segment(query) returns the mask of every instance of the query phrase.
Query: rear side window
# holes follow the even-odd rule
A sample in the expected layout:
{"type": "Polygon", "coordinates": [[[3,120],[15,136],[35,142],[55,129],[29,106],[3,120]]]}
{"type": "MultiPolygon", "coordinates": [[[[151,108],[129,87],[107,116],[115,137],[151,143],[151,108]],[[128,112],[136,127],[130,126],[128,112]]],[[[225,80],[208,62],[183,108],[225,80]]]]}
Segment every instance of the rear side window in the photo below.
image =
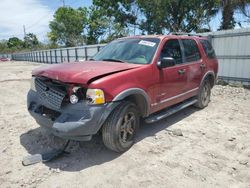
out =
{"type": "Polygon", "coordinates": [[[182,41],[184,48],[184,53],[186,58],[186,62],[190,62],[197,61],[201,59],[201,56],[197,45],[195,41],[191,39],[182,39],[182,41]]]}
{"type": "Polygon", "coordinates": [[[205,40],[200,40],[201,43],[206,54],[208,58],[212,58],[210,59],[216,58],[215,52],[212,46],[209,41],[205,40]]]}

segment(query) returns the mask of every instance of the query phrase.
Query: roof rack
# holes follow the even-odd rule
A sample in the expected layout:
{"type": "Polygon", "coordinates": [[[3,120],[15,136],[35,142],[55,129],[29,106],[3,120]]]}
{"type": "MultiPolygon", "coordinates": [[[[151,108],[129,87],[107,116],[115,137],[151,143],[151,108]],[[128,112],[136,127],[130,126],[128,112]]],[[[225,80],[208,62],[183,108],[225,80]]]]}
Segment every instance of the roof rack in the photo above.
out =
{"type": "Polygon", "coordinates": [[[184,35],[191,36],[204,37],[202,35],[189,33],[181,32],[171,32],[170,35],[184,35]]]}

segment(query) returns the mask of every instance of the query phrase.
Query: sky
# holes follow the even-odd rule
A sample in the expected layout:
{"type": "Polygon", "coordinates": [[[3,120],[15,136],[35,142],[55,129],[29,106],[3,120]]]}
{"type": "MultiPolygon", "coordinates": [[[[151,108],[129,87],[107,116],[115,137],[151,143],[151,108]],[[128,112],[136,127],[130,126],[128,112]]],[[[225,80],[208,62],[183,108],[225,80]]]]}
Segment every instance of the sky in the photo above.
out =
{"type": "MultiPolygon", "coordinates": [[[[36,34],[39,40],[43,42],[47,42],[47,34],[49,31],[49,23],[53,18],[54,13],[59,7],[63,5],[63,0],[0,0],[0,39],[7,39],[14,36],[23,39],[24,35],[24,25],[25,27],[26,33],[32,33],[36,34]]],[[[70,6],[74,8],[79,8],[77,7],[83,6],[87,7],[92,4],[92,0],[64,0],[66,6],[70,6]]],[[[219,13],[210,23],[213,31],[217,30],[220,24],[221,20],[221,13],[219,13]]]]}
{"type": "MultiPolygon", "coordinates": [[[[36,34],[41,41],[46,42],[47,38],[47,32],[49,32],[49,26],[48,28],[49,23],[53,18],[54,13],[59,7],[63,5],[62,0],[0,0],[0,39],[7,39],[11,37],[15,36],[22,39],[24,36],[24,24],[25,26],[26,33],[32,33],[36,34]]],[[[66,6],[69,5],[72,7],[77,8],[81,6],[89,6],[92,4],[92,0],[64,0],[66,6]]]]}

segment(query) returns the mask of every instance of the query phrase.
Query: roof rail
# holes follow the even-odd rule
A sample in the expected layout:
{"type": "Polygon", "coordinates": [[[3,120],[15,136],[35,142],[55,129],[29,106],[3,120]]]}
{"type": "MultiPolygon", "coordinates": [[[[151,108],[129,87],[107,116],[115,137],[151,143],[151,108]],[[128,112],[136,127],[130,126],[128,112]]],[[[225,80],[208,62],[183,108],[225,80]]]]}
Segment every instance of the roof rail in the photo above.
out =
{"type": "Polygon", "coordinates": [[[170,35],[184,35],[191,36],[204,37],[202,35],[189,33],[181,32],[171,32],[170,35]]]}

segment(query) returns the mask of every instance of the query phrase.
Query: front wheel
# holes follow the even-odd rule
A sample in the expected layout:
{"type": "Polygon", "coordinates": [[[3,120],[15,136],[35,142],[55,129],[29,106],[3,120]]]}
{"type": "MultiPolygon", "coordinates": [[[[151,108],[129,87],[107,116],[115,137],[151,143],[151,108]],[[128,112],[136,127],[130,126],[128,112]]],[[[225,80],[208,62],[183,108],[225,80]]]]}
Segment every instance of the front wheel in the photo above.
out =
{"type": "Polygon", "coordinates": [[[106,147],[114,151],[119,152],[123,152],[127,150],[133,145],[136,133],[138,129],[139,125],[139,115],[138,111],[136,107],[133,103],[125,101],[124,101],[115,109],[113,111],[108,118],[104,124],[102,128],[102,135],[103,141],[106,147]]]}
{"type": "Polygon", "coordinates": [[[197,98],[198,100],[196,104],[195,102],[195,105],[193,106],[195,106],[202,109],[203,108],[207,106],[208,106],[208,104],[210,101],[211,91],[211,87],[210,83],[208,79],[206,79],[202,84],[201,89],[200,87],[199,93],[197,98]]]}

